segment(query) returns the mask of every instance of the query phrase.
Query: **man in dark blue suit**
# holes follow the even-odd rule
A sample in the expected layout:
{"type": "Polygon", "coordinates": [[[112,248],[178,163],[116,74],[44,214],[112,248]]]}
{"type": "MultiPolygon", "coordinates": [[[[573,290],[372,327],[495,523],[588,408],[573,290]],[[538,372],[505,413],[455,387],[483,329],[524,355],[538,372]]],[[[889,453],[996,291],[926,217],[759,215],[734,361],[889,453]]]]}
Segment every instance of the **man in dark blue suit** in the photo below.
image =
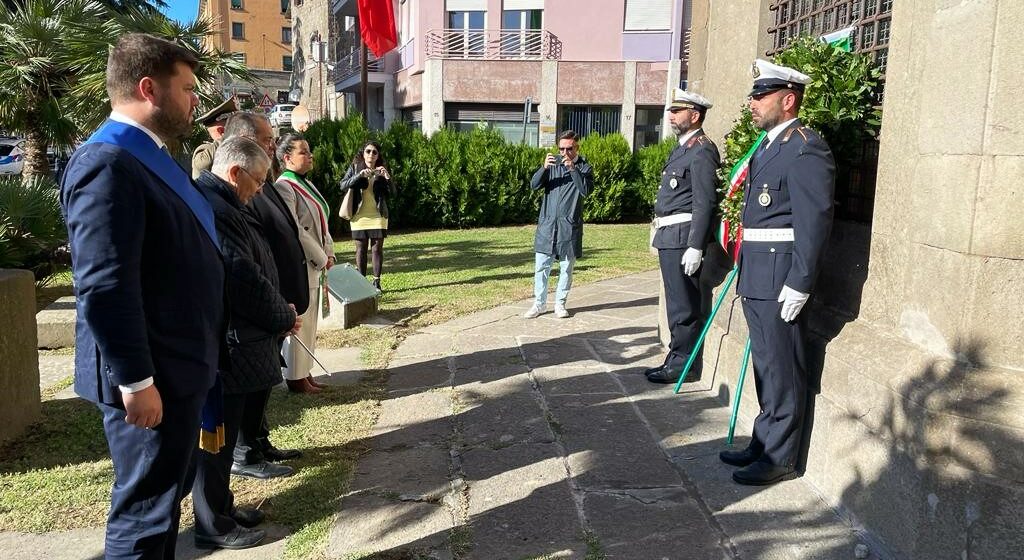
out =
{"type": "Polygon", "coordinates": [[[814,131],[804,126],[797,117],[805,88],[811,78],[793,69],[758,60],[755,65],[755,79],[749,99],[753,123],[767,133],[766,139],[752,157],[744,195],[742,247],[740,251],[738,291],[748,325],[760,413],[755,419],[751,443],[743,451],[722,451],[721,461],[741,468],[733,473],[735,483],[766,486],[795,476],[795,465],[801,442],[807,387],[807,371],[805,345],[806,315],[800,313],[813,290],[832,226],[835,166],[828,144],[814,131]]]}
{"type": "Polygon", "coordinates": [[[106,558],[173,559],[180,515],[180,502],[191,486],[193,454],[197,446],[202,405],[215,379],[224,331],[224,276],[211,207],[167,152],[165,143],[186,137],[192,131],[196,59],[181,46],[146,34],[124,35],[109,53],[106,84],[112,107],[111,116],[71,158],[61,184],[61,200],[71,243],[77,304],[75,391],[100,407],[115,473],[106,533],[106,558]]]}

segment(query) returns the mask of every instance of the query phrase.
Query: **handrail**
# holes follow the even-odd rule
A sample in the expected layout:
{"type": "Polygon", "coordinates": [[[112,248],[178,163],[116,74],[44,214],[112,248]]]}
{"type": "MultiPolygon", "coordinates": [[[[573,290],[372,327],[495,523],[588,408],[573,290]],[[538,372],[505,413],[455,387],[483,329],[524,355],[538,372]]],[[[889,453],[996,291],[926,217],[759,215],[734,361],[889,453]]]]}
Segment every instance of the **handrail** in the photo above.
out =
{"type": "Polygon", "coordinates": [[[556,59],[561,58],[561,43],[556,36],[546,30],[496,29],[434,29],[427,32],[425,38],[425,58],[496,60],[533,60],[556,59]]]}

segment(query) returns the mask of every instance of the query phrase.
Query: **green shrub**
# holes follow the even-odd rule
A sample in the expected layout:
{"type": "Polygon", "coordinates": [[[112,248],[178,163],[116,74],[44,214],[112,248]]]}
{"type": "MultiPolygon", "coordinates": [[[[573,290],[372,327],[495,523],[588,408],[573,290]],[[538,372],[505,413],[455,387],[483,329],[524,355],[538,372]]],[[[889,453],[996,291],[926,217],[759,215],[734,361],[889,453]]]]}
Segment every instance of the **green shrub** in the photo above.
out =
{"type": "MultiPolygon", "coordinates": [[[[830,147],[837,163],[837,178],[848,173],[851,159],[861,152],[863,139],[877,136],[882,112],[875,102],[874,94],[879,85],[880,71],[873,63],[871,55],[850,53],[808,35],[797,39],[775,57],[775,62],[799,70],[813,79],[806,89],[799,116],[803,124],[819,132],[830,147]]],[[[754,125],[748,107],[744,106],[726,137],[726,146],[721,174],[723,195],[728,192],[728,175],[733,167],[751,146],[760,132],[754,125]]],[[[720,207],[723,215],[730,218],[734,231],[740,222],[742,195],[742,190],[731,199],[724,199],[720,207]]]]}
{"type": "Polygon", "coordinates": [[[308,175],[309,179],[325,197],[331,209],[330,228],[333,233],[345,230],[344,221],[337,214],[342,198],[339,185],[353,158],[370,138],[370,133],[359,115],[355,114],[341,119],[321,119],[311,124],[304,134],[313,153],[315,165],[308,175]]]}
{"type": "MultiPolygon", "coordinates": [[[[531,222],[536,219],[540,196],[530,188],[530,180],[543,161],[546,149],[508,142],[494,129],[482,126],[465,133],[444,128],[430,137],[402,122],[395,122],[385,131],[369,132],[357,114],[340,120],[322,120],[312,124],[306,134],[317,162],[309,178],[322,191],[335,214],[341,199],[338,184],[354,156],[368,139],[379,141],[398,192],[389,204],[390,227],[478,227],[531,222]]],[[[580,140],[581,152],[594,168],[595,188],[584,204],[584,219],[591,222],[612,222],[627,217],[649,217],[661,170],[673,144],[671,140],[644,149],[635,157],[622,135],[613,134],[605,136],[592,135],[580,140]]],[[[348,229],[344,221],[332,215],[331,229],[338,234],[348,229]]]]}
{"type": "Polygon", "coordinates": [[[56,184],[49,178],[34,178],[24,183],[20,177],[0,177],[0,268],[18,268],[32,271],[38,283],[42,283],[53,274],[67,269],[66,251],[67,233],[61,213],[56,184]]]}
{"type": "Polygon", "coordinates": [[[623,203],[626,196],[627,186],[635,183],[636,167],[629,144],[621,134],[614,133],[605,135],[593,134],[584,137],[580,142],[580,154],[592,165],[594,176],[594,188],[584,204],[584,220],[588,222],[612,222],[620,220],[623,214],[623,203]]]}
{"type": "Polygon", "coordinates": [[[632,185],[624,205],[624,215],[640,218],[650,218],[653,214],[653,208],[659,187],[664,167],[671,152],[678,144],[675,137],[663,139],[660,143],[643,147],[636,154],[637,179],[632,185]]]}

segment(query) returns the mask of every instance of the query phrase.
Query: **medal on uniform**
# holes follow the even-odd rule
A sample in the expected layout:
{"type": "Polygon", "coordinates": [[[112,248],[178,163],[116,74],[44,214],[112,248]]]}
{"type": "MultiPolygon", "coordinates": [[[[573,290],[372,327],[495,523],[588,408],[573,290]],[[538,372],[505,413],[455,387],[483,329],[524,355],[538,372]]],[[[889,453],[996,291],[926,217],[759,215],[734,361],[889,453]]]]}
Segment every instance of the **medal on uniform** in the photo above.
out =
{"type": "Polygon", "coordinates": [[[764,185],[763,189],[758,198],[759,203],[762,207],[766,207],[770,205],[772,201],[770,194],[768,192],[768,186],[764,185]]]}
{"type": "Polygon", "coordinates": [[[669,183],[671,188],[674,189],[677,187],[678,183],[677,178],[673,177],[670,181],[669,183]]]}

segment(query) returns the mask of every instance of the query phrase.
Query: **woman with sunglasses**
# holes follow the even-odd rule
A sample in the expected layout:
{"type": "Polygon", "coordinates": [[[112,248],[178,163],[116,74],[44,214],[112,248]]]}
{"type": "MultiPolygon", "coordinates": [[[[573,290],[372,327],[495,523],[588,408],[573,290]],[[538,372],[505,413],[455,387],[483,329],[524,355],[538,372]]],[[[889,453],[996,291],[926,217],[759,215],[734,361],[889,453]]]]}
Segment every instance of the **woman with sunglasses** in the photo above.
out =
{"type": "Polygon", "coordinates": [[[383,243],[388,227],[388,212],[387,199],[396,193],[378,143],[372,141],[365,144],[361,153],[356,155],[340,184],[342,195],[346,194],[346,190],[352,189],[352,201],[353,211],[351,221],[352,237],[356,245],[356,266],[362,275],[366,276],[366,258],[368,244],[371,253],[373,272],[373,284],[379,291],[383,256],[383,243]]]}
{"type": "Polygon", "coordinates": [[[308,143],[301,134],[287,133],[279,140],[276,156],[286,170],[276,180],[275,187],[295,219],[308,270],[309,305],[302,317],[304,323],[296,336],[307,348],[287,338],[283,350],[286,363],[284,375],[290,391],[300,393],[318,393],[324,386],[315,381],[311,375],[312,359],[306,349],[312,351],[315,347],[318,316],[323,303],[320,296],[325,274],[333,265],[335,261],[333,242],[327,227],[330,210],[324,197],[305,176],[315,164],[308,143]]]}

